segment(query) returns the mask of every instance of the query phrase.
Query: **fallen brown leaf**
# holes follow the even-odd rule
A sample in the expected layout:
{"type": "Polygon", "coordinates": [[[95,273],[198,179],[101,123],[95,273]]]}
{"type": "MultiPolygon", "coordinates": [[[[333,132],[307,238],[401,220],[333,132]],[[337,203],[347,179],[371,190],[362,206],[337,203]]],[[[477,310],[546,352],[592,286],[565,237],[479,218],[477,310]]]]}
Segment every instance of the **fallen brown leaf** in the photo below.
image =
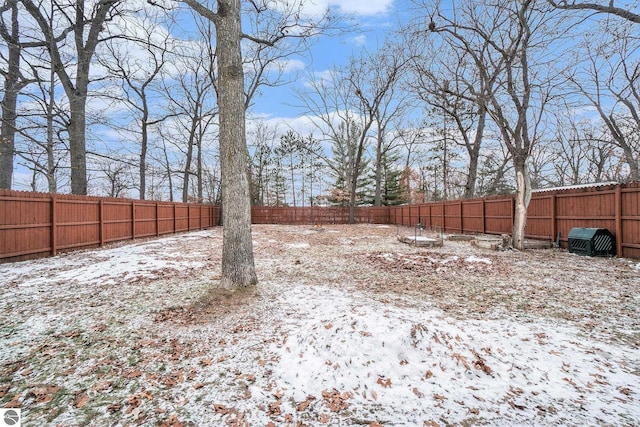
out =
{"type": "Polygon", "coordinates": [[[162,422],[159,427],[184,427],[185,424],[183,422],[179,421],[176,415],[171,415],[168,419],[162,422]]]}
{"type": "Polygon", "coordinates": [[[301,412],[307,409],[314,399],[315,400],[317,399],[313,396],[309,395],[305,401],[298,403],[296,409],[298,410],[297,411],[301,412]]]}
{"type": "Polygon", "coordinates": [[[57,386],[48,385],[50,386],[39,387],[32,389],[31,392],[35,397],[36,403],[45,403],[50,402],[53,398],[53,394],[54,394],[61,389],[57,386]]]}
{"type": "Polygon", "coordinates": [[[221,404],[215,404],[213,405],[214,411],[215,413],[224,415],[228,414],[229,410],[228,409],[225,405],[221,404]]]}
{"type": "Polygon", "coordinates": [[[82,408],[89,400],[88,396],[85,392],[81,392],[76,394],[74,401],[74,406],[77,408],[82,408]]]}
{"type": "Polygon", "coordinates": [[[384,388],[391,388],[391,379],[387,378],[387,379],[382,378],[384,377],[379,377],[377,381],[378,385],[379,384],[384,388]]]}
{"type": "Polygon", "coordinates": [[[2,406],[4,408],[21,408],[22,406],[20,399],[22,395],[21,393],[18,393],[12,398],[13,399],[2,406]]]}
{"type": "Polygon", "coordinates": [[[115,404],[112,404],[107,407],[107,411],[112,413],[115,412],[120,411],[122,407],[122,404],[118,403],[113,403],[115,404]]]}
{"type": "Polygon", "coordinates": [[[270,416],[279,415],[281,414],[281,409],[280,404],[281,406],[281,402],[279,399],[278,401],[270,403],[268,406],[268,411],[267,411],[270,416]]]}

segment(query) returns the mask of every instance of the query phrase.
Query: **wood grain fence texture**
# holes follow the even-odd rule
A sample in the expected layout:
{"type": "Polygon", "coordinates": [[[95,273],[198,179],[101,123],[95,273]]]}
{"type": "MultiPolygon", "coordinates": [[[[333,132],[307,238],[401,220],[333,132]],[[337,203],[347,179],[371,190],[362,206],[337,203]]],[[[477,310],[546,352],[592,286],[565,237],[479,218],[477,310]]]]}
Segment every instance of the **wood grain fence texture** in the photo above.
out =
{"type": "Polygon", "coordinates": [[[156,237],[169,234],[204,229],[219,225],[219,206],[208,205],[93,197],[0,190],[0,259],[19,259],[51,255],[55,256],[58,252],[76,249],[102,246],[108,243],[146,237],[156,237]]]}
{"type": "MultiPolygon", "coordinates": [[[[204,205],[20,192],[0,190],[0,261],[22,257],[45,256],[72,249],[101,246],[107,243],[144,237],[151,237],[212,227],[219,224],[220,210],[218,206],[204,205]]],[[[566,248],[569,231],[574,227],[608,228],[616,237],[617,255],[631,258],[640,258],[640,183],[534,193],[529,207],[526,234],[528,238],[552,240],[559,238],[562,246],[566,248]]],[[[514,196],[496,196],[487,198],[428,203],[395,207],[362,207],[356,209],[356,223],[362,223],[413,226],[420,223],[429,228],[452,233],[511,234],[514,214],[514,196]]],[[[340,207],[253,207],[252,222],[256,224],[348,224],[349,209],[340,207]]]]}

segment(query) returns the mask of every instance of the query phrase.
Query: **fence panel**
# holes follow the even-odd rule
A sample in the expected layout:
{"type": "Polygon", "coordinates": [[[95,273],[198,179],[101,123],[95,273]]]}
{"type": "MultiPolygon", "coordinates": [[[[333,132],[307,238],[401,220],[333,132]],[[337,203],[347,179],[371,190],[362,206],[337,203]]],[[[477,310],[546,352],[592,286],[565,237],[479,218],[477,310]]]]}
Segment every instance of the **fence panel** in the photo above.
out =
{"type": "Polygon", "coordinates": [[[155,202],[136,201],[133,205],[135,222],[135,237],[146,237],[157,236],[157,208],[155,202]]]}
{"type": "Polygon", "coordinates": [[[220,208],[211,206],[179,204],[165,202],[143,201],[67,195],[21,192],[0,190],[0,260],[32,258],[40,256],[55,255],[60,251],[101,246],[105,243],[142,237],[148,237],[175,232],[181,227],[183,231],[205,228],[218,224],[220,208]]]}
{"type": "Polygon", "coordinates": [[[556,232],[553,223],[557,214],[554,212],[556,200],[554,194],[540,194],[532,197],[527,213],[527,220],[525,234],[530,238],[546,240],[555,240],[556,232]]]}
{"type": "Polygon", "coordinates": [[[463,220],[462,229],[462,233],[471,233],[473,234],[484,233],[484,200],[468,200],[466,201],[462,201],[461,208],[461,215],[463,220]]]}
{"type": "Polygon", "coordinates": [[[103,217],[102,221],[103,225],[103,243],[118,241],[122,240],[133,239],[133,216],[130,202],[113,200],[104,200],[102,204],[103,217]]]}
{"type": "Polygon", "coordinates": [[[460,201],[455,201],[451,202],[446,202],[444,206],[445,216],[446,223],[445,230],[449,232],[455,232],[460,233],[463,231],[462,204],[460,201]]]}
{"type": "Polygon", "coordinates": [[[94,200],[55,198],[56,220],[53,226],[56,230],[56,251],[86,246],[100,245],[100,233],[99,202],[94,200]]]}
{"type": "Polygon", "coordinates": [[[507,198],[490,198],[485,200],[485,233],[490,234],[498,234],[511,233],[513,224],[513,197],[507,198]]]}
{"type": "Polygon", "coordinates": [[[446,222],[444,215],[444,204],[440,202],[437,202],[430,204],[431,222],[431,228],[438,230],[444,230],[446,222]]]}
{"type": "Polygon", "coordinates": [[[636,259],[640,258],[640,186],[633,188],[619,189],[620,210],[619,215],[619,233],[621,237],[617,243],[622,252],[623,256],[636,259]]]}
{"type": "Polygon", "coordinates": [[[26,253],[48,253],[52,251],[51,230],[52,217],[51,219],[52,205],[51,199],[42,197],[30,197],[29,193],[0,191],[0,254],[7,257],[21,256],[26,253]]]}
{"type": "Polygon", "coordinates": [[[556,225],[556,239],[559,235],[560,244],[564,247],[568,246],[568,235],[572,228],[577,227],[607,228],[616,236],[615,190],[600,192],[558,193],[555,197],[556,225]]]}
{"type": "MultiPolygon", "coordinates": [[[[349,207],[273,207],[257,206],[252,208],[252,224],[259,224],[349,224],[349,207]]],[[[390,221],[390,209],[387,207],[359,207],[355,209],[355,223],[375,223],[388,224],[390,221]]]]}

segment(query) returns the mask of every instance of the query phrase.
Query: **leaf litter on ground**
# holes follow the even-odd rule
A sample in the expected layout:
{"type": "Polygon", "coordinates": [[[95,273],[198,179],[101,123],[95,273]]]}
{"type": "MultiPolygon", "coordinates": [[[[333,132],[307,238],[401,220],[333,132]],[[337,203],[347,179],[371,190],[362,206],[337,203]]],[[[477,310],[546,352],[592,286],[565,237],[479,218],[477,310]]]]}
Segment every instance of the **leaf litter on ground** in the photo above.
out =
{"type": "Polygon", "coordinates": [[[221,229],[214,229],[98,250],[67,253],[60,257],[0,265],[0,307],[5,314],[0,321],[0,406],[22,408],[23,425],[310,425],[353,425],[388,426],[473,424],[602,425],[636,425],[640,423],[640,329],[638,311],[640,269],[630,260],[579,257],[562,251],[493,252],[471,247],[468,243],[447,241],[442,248],[420,249],[397,242],[393,226],[360,225],[356,226],[254,226],[254,245],[260,283],[256,289],[233,292],[214,289],[220,278],[221,229]]]}

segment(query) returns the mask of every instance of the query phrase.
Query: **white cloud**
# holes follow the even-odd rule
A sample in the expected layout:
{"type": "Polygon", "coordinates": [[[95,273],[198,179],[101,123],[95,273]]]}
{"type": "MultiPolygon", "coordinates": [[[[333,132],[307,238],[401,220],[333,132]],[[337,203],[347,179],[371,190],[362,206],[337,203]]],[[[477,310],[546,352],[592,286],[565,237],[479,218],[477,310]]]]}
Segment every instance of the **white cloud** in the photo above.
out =
{"type": "Polygon", "coordinates": [[[364,35],[360,35],[353,37],[349,40],[350,44],[352,44],[358,46],[364,46],[366,43],[367,39],[366,35],[362,34],[364,35]]]}
{"type": "Polygon", "coordinates": [[[282,73],[290,73],[304,70],[306,68],[306,64],[302,61],[297,59],[289,59],[285,60],[274,62],[269,68],[268,66],[269,71],[276,71],[282,73]]]}
{"type": "MultiPolygon", "coordinates": [[[[304,14],[308,16],[321,16],[328,8],[336,8],[339,12],[350,15],[369,16],[389,13],[394,0],[317,0],[315,1],[308,1],[304,3],[301,9],[304,14]]],[[[296,0],[293,7],[297,7],[301,0],[296,0]]],[[[287,1],[286,4],[292,8],[291,1],[287,1]]]]}
{"type": "Polygon", "coordinates": [[[327,3],[331,6],[337,6],[341,12],[349,14],[368,16],[387,13],[390,10],[393,0],[350,0],[346,1],[342,0],[328,0],[327,3]]]}

